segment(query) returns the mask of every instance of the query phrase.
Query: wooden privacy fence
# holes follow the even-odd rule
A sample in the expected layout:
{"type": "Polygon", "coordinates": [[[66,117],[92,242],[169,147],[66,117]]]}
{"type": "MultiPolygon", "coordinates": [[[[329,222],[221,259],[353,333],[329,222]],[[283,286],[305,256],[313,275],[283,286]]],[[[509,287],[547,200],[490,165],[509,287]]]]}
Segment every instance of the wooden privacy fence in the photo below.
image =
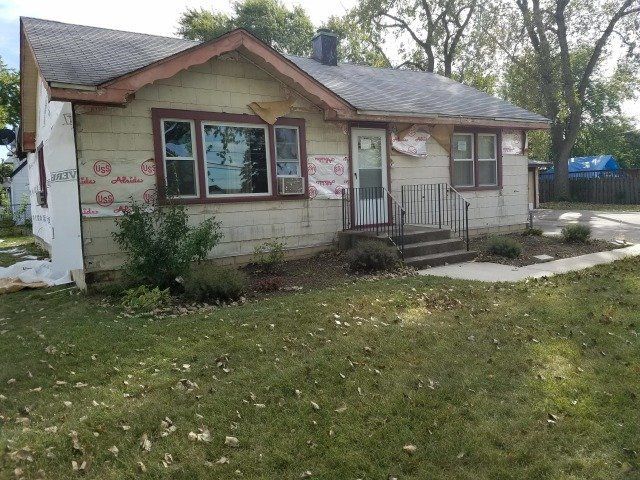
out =
{"type": "MultiPolygon", "coordinates": [[[[628,169],[615,171],[599,171],[571,173],[569,178],[570,192],[570,200],[576,202],[607,204],[640,204],[640,169],[628,169]]],[[[539,178],[539,194],[541,203],[554,201],[554,174],[540,173],[539,178]]]]}

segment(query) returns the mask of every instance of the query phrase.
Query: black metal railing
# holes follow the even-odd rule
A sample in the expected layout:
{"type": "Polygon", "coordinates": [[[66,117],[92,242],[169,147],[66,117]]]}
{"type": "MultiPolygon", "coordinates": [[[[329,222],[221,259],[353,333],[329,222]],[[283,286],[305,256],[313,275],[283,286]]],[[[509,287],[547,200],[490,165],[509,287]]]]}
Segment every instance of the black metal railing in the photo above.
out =
{"type": "Polygon", "coordinates": [[[378,236],[385,236],[396,246],[402,258],[404,258],[404,239],[405,211],[402,205],[383,187],[364,187],[360,188],[350,188],[342,190],[342,208],[343,230],[354,230],[370,232],[378,236]]]}
{"type": "Polygon", "coordinates": [[[404,208],[406,213],[406,223],[410,225],[425,225],[440,228],[448,228],[465,241],[467,250],[469,250],[469,217],[468,213],[470,204],[457,190],[447,183],[436,183],[433,184],[403,185],[401,191],[401,204],[404,208]]]}

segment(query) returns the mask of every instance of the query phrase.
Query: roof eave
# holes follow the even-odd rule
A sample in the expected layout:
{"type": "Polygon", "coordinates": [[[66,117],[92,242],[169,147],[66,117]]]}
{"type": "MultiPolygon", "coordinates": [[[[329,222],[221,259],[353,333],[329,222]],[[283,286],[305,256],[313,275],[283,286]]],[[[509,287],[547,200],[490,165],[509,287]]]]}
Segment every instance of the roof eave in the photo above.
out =
{"type": "Polygon", "coordinates": [[[501,127],[528,130],[546,130],[550,128],[550,122],[547,120],[541,121],[509,118],[489,117],[455,116],[443,115],[435,113],[422,113],[390,111],[356,110],[356,116],[342,117],[340,119],[347,120],[374,121],[392,121],[401,123],[428,124],[440,124],[466,126],[501,127]]]}

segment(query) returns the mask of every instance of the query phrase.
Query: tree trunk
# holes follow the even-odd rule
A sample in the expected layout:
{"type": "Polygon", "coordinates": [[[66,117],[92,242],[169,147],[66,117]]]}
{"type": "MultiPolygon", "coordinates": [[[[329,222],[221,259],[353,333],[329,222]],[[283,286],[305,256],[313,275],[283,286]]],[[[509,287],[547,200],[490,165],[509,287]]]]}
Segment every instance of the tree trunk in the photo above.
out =
{"type": "Polygon", "coordinates": [[[551,128],[551,154],[554,165],[554,200],[559,201],[566,201],[570,200],[570,189],[568,167],[568,162],[573,143],[564,138],[564,130],[561,125],[553,124],[551,128]]]}

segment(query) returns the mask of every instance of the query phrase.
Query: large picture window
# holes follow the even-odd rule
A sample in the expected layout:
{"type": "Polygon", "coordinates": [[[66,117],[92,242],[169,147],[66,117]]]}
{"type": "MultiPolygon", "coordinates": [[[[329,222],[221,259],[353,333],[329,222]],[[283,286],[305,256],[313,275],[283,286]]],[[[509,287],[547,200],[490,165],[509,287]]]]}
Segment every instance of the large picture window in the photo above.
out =
{"type": "Polygon", "coordinates": [[[488,189],[501,188],[501,157],[499,149],[500,141],[500,132],[455,132],[452,136],[451,155],[451,176],[453,186],[457,188],[470,189],[488,189]]]}
{"type": "Polygon", "coordinates": [[[160,203],[168,197],[182,203],[203,203],[214,202],[306,198],[306,189],[299,195],[278,195],[277,177],[306,177],[305,123],[303,119],[280,118],[275,125],[268,125],[258,117],[251,115],[163,109],[152,109],[158,185],[165,185],[167,189],[159,189],[158,196],[160,203]]]}
{"type": "Polygon", "coordinates": [[[267,128],[258,126],[228,125],[208,124],[204,122],[203,127],[204,155],[206,160],[206,170],[208,190],[208,195],[269,194],[269,173],[267,135],[267,128]]]}

